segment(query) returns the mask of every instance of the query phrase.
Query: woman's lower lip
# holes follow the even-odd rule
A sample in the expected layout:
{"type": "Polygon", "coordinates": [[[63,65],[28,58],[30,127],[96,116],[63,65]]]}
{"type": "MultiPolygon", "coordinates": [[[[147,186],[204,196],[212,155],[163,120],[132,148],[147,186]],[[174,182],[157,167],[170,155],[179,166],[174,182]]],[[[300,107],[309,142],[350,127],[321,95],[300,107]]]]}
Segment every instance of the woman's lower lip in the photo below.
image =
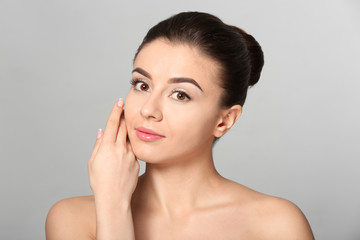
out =
{"type": "Polygon", "coordinates": [[[136,134],[141,140],[146,141],[155,141],[163,138],[163,136],[155,135],[143,132],[136,130],[136,134]]]}

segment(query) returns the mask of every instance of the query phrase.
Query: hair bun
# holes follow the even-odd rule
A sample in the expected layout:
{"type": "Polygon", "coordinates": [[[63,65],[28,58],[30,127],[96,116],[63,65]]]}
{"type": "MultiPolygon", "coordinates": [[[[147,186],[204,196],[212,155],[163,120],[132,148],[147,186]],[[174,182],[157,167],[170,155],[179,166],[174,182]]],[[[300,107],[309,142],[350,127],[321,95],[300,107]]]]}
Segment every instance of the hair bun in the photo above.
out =
{"type": "Polygon", "coordinates": [[[264,63],[264,57],[262,49],[258,42],[255,39],[252,35],[248,34],[243,30],[235,26],[230,26],[235,30],[242,36],[246,43],[250,60],[251,68],[250,78],[249,79],[248,86],[252,86],[256,84],[259,80],[264,63]]]}

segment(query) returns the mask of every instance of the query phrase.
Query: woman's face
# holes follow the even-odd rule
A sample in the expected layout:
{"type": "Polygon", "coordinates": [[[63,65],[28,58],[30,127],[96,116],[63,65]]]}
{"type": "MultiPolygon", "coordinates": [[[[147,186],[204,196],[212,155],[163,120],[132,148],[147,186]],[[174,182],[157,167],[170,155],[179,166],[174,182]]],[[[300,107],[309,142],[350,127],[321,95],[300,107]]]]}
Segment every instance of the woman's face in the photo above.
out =
{"type": "Polygon", "coordinates": [[[219,120],[220,110],[218,105],[222,91],[218,84],[219,67],[216,62],[200,53],[196,48],[183,44],[174,44],[164,39],[157,39],[144,46],[135,59],[132,77],[133,85],[128,94],[125,101],[125,117],[130,143],[137,158],[149,163],[165,163],[169,161],[181,161],[195,157],[211,148],[214,136],[214,132],[219,120]],[[149,134],[150,130],[155,131],[157,135],[149,134]]]}

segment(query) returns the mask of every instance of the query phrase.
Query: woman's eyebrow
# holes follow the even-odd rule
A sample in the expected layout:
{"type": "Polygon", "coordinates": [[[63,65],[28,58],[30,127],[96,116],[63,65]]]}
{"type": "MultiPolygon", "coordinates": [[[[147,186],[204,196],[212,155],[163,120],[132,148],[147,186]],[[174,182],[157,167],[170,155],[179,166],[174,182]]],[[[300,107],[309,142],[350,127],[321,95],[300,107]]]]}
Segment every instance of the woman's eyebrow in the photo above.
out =
{"type": "Polygon", "coordinates": [[[170,83],[181,83],[185,82],[190,83],[196,86],[197,87],[203,92],[202,88],[200,86],[194,79],[190,78],[181,77],[177,77],[175,78],[171,78],[167,81],[170,83]]]}
{"type": "MultiPolygon", "coordinates": [[[[174,77],[176,78],[171,78],[167,81],[170,83],[184,83],[182,82],[190,83],[194,85],[200,89],[203,92],[202,88],[200,86],[195,80],[191,78],[181,77],[174,77]]],[[[141,68],[137,67],[132,72],[132,73],[137,72],[146,77],[152,80],[151,76],[148,72],[141,68]]]]}
{"type": "Polygon", "coordinates": [[[138,68],[133,69],[132,73],[137,72],[150,79],[152,79],[150,74],[148,72],[141,68],[137,67],[138,68]]]}

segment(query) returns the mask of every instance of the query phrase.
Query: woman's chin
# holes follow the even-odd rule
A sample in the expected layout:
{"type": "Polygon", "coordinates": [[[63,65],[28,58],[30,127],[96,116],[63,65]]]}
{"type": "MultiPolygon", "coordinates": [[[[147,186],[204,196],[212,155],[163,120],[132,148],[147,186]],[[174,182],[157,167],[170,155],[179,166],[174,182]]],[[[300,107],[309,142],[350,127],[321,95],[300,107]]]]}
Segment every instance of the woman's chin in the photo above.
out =
{"type": "Polygon", "coordinates": [[[164,162],[159,159],[153,158],[152,158],[148,156],[142,156],[141,154],[139,155],[135,155],[137,159],[145,163],[152,164],[159,164],[164,162]]]}
{"type": "Polygon", "coordinates": [[[158,157],[159,153],[156,153],[153,148],[149,148],[145,146],[141,146],[141,144],[135,144],[132,144],[132,149],[137,159],[147,163],[154,163],[158,162],[158,157]]]}
{"type": "Polygon", "coordinates": [[[151,149],[142,147],[135,147],[137,146],[133,147],[133,151],[137,159],[146,163],[153,164],[169,164],[167,163],[174,161],[171,159],[173,158],[169,156],[169,152],[168,152],[163,149],[159,149],[159,151],[156,151],[156,149],[152,148],[151,149]]]}
{"type": "Polygon", "coordinates": [[[157,158],[164,153],[164,149],[163,145],[154,144],[153,142],[149,141],[149,142],[141,140],[136,136],[131,136],[133,137],[129,137],[129,140],[133,151],[136,157],[141,160],[145,162],[152,162],[156,161],[156,157],[157,158]]]}

